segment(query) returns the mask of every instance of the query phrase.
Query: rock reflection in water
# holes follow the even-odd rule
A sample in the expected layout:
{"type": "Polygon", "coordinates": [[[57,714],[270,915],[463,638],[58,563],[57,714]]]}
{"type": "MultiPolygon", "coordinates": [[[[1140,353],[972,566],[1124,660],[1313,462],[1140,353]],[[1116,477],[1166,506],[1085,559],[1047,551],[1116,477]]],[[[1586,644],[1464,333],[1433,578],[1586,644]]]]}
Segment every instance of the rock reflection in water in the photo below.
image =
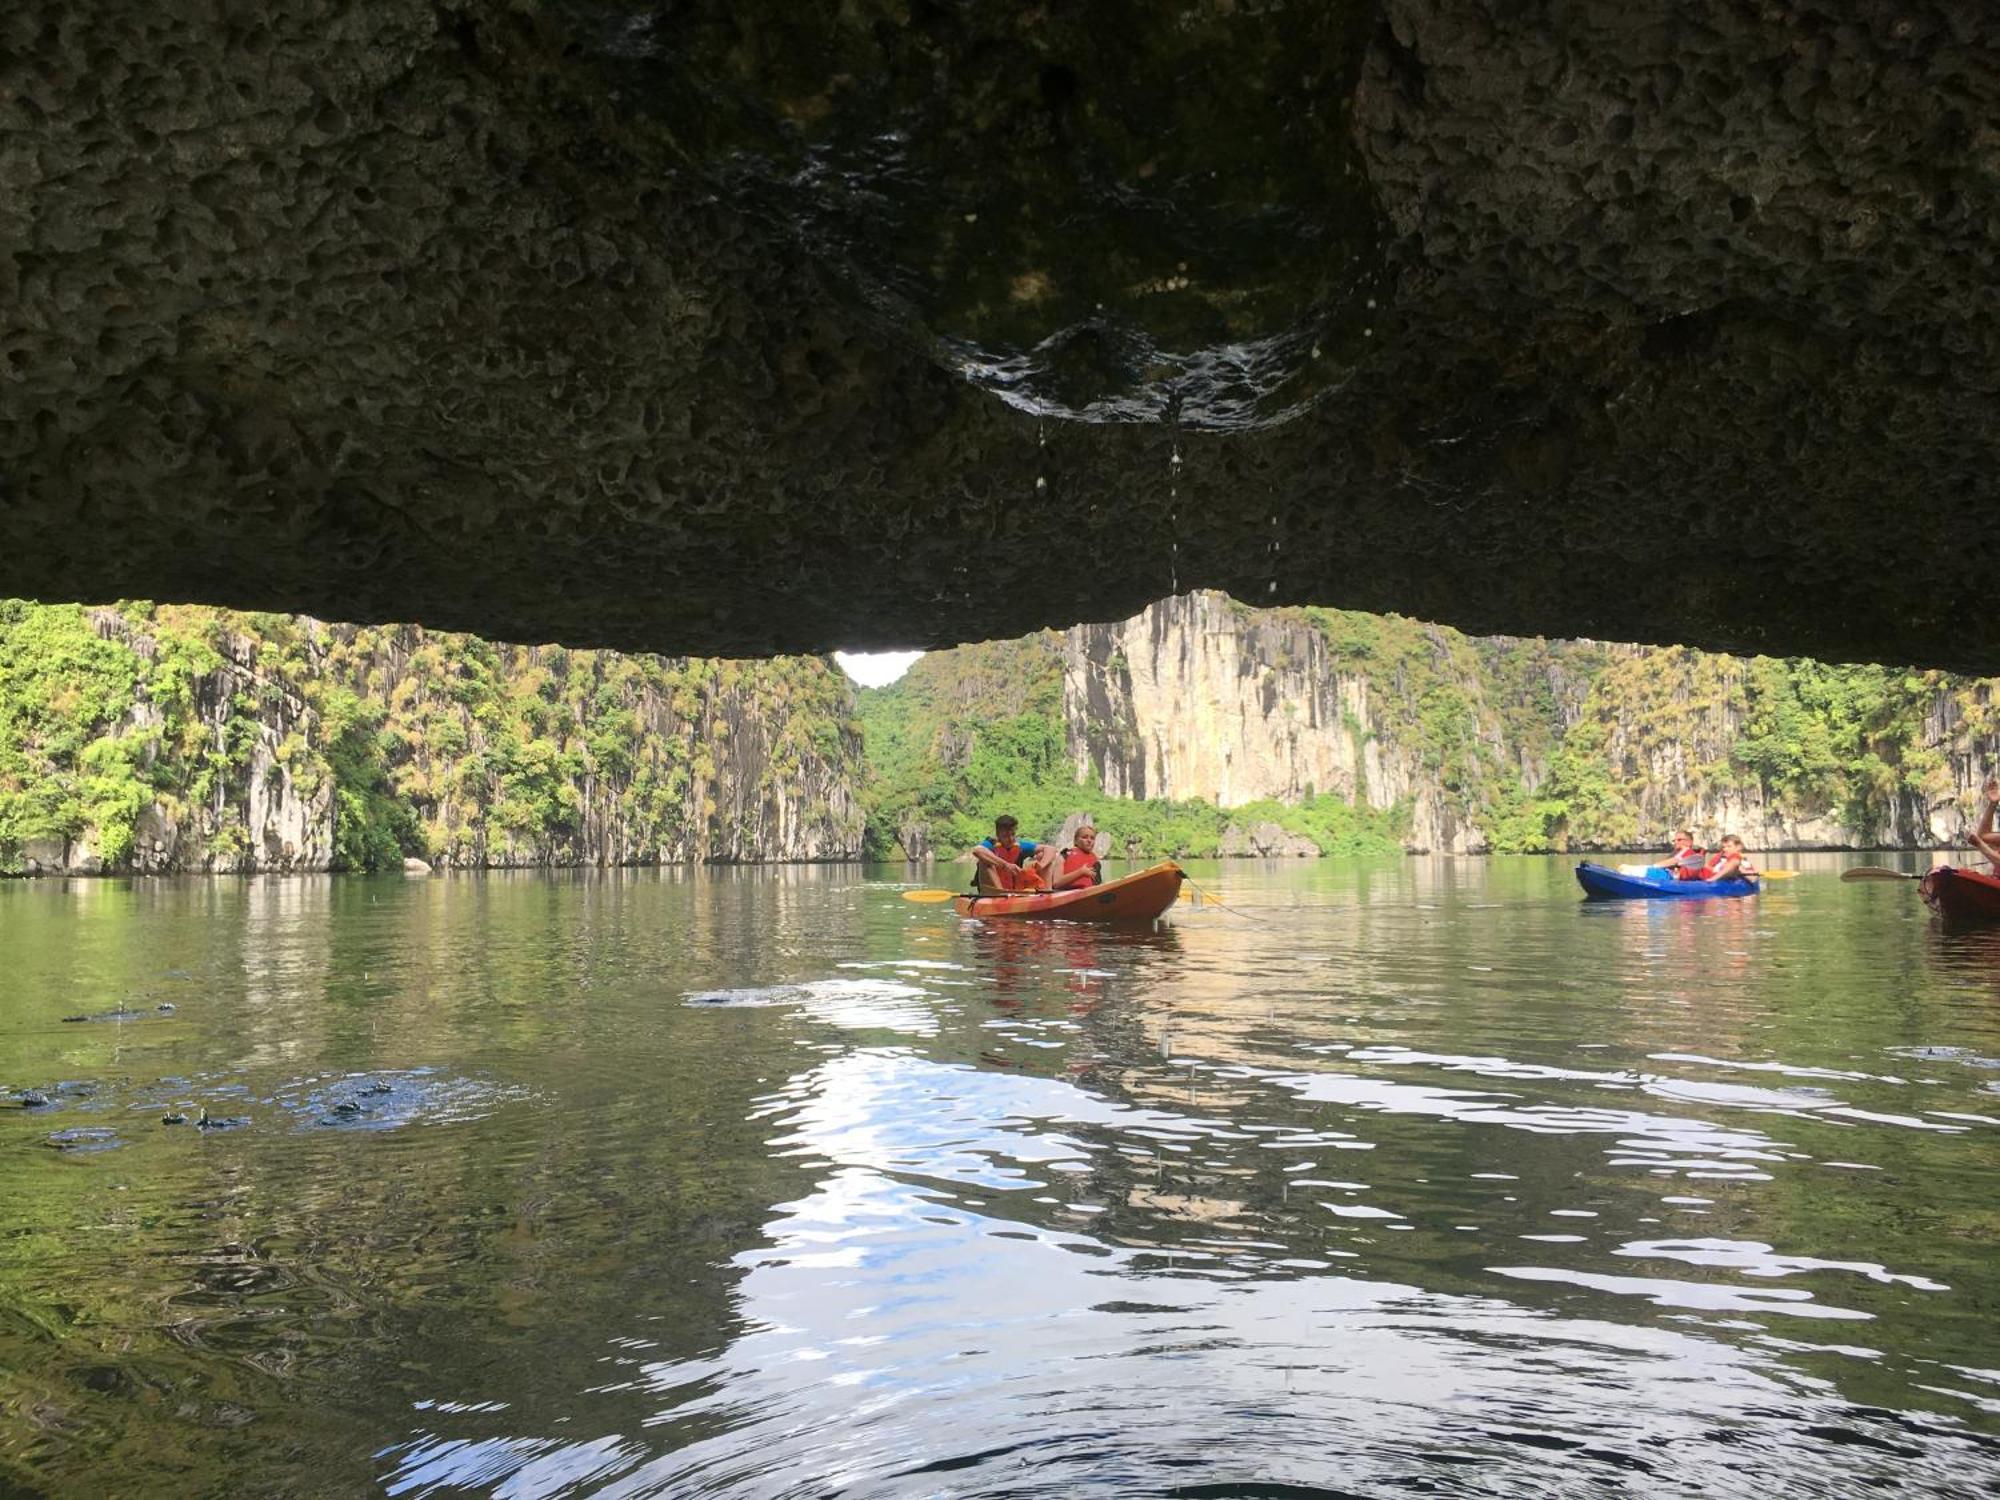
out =
{"type": "Polygon", "coordinates": [[[1901,910],[1847,904],[1836,882],[1710,922],[1582,911],[1556,862],[1411,863],[1201,872],[1240,913],[1182,910],[1159,932],[956,922],[845,872],[553,879],[144,888],[79,931],[46,892],[0,887],[0,958],[27,998],[0,1023],[1,1078],[100,1080],[48,1109],[0,1110],[0,1216],[36,1232],[0,1241],[0,1401],[30,1419],[0,1433],[0,1481],[32,1489],[234,1492],[768,1497],[1311,1492],[1841,1494],[1890,1485],[1945,1495],[2000,1481],[2000,1378],[1991,1361],[1999,1020],[1986,971],[1901,910]],[[143,993],[168,966],[204,977],[173,1027],[63,1027],[77,993],[143,993]],[[203,1099],[252,1114],[257,1127],[206,1140],[156,1125],[162,1108],[203,1099]],[[33,1150],[57,1128],[118,1129],[118,1151],[33,1150]]]}

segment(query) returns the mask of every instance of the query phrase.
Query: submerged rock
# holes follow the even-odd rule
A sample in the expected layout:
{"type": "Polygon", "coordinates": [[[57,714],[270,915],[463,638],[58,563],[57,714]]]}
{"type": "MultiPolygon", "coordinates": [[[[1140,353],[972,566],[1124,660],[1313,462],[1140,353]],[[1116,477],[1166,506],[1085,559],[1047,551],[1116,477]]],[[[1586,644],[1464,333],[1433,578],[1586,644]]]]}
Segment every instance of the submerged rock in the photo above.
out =
{"type": "Polygon", "coordinates": [[[396,1072],[306,1079],[277,1089],[273,1101],[294,1115],[302,1128],[323,1128],[380,1132],[421,1124],[469,1120],[482,1117],[502,1102],[524,1096],[524,1090],[479,1078],[455,1077],[425,1067],[396,1072]]]}
{"type": "Polygon", "coordinates": [[[171,1003],[163,1003],[146,1010],[124,1007],[94,1013],[70,1015],[60,1018],[64,1024],[122,1022],[155,1019],[175,1013],[177,1008],[171,1003]]]}
{"type": "Polygon", "coordinates": [[[42,1144],[53,1149],[66,1152],[85,1153],[111,1149],[123,1144],[115,1130],[107,1127],[78,1127],[55,1132],[45,1138],[42,1144]]]}

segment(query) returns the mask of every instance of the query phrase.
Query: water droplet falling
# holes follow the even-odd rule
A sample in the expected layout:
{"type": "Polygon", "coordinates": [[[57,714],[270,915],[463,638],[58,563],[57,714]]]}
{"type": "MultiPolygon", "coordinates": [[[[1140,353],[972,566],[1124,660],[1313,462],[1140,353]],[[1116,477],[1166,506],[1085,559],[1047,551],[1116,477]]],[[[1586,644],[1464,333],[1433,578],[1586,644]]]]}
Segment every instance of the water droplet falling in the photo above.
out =
{"type": "Polygon", "coordinates": [[[1167,414],[1172,436],[1169,464],[1169,528],[1170,596],[1178,596],[1178,481],[1184,464],[1179,441],[1179,421],[1181,406],[1181,394],[1177,389],[1169,399],[1167,414]]]}
{"type": "Polygon", "coordinates": [[[1278,593],[1278,582],[1276,576],[1279,552],[1281,546],[1278,531],[1278,518],[1274,512],[1269,517],[1270,535],[1267,546],[1267,558],[1269,574],[1267,595],[1274,596],[1278,593]]]}

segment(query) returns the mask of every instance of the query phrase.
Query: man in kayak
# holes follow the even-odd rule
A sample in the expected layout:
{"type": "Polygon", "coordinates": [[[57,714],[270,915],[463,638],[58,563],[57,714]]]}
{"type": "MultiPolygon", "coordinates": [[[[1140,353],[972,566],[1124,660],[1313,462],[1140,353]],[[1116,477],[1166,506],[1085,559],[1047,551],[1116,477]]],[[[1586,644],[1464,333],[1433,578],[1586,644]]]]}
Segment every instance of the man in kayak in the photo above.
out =
{"type": "Polygon", "coordinates": [[[1754,880],[1758,873],[1748,860],[1740,837],[1730,834],[1721,838],[1718,851],[1700,870],[1694,878],[1712,881],[1735,879],[1754,880]]]}
{"type": "Polygon", "coordinates": [[[1002,815],[995,820],[995,833],[972,850],[978,887],[982,890],[1015,892],[1046,891],[1051,887],[1044,868],[1054,851],[1017,836],[1018,821],[1011,815],[1002,815]]]}
{"type": "Polygon", "coordinates": [[[1707,861],[1706,852],[1695,844],[1691,831],[1683,828],[1674,830],[1671,838],[1673,853],[1655,867],[1664,870],[1671,878],[1682,879],[1700,878],[1707,861]]]}
{"type": "Polygon", "coordinates": [[[1102,883],[1101,863],[1096,852],[1097,830],[1088,822],[1075,829],[1073,846],[1060,853],[1061,867],[1053,883],[1056,890],[1079,889],[1102,883]]]}

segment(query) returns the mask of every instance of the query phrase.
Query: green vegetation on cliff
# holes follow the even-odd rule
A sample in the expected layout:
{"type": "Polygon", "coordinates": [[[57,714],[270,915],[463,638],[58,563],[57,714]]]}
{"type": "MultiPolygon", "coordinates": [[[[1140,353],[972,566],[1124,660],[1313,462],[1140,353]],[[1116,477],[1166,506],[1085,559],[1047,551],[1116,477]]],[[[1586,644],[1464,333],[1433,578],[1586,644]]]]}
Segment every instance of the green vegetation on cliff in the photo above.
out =
{"type": "Polygon", "coordinates": [[[1402,821],[1394,814],[1356,808],[1342,798],[1318,795],[1294,806],[1266,800],[1226,811],[1204,800],[1117,799],[1078,779],[1066,744],[1059,636],[1044,633],[1014,641],[989,642],[926,655],[897,683],[858,694],[870,778],[862,796],[867,814],[864,848],[870,859],[902,858],[907,851],[956,855],[991,833],[994,814],[1011,810],[1031,837],[1052,836],[1072,813],[1088,812],[1108,837],[1099,848],[1112,855],[1207,857],[1219,852],[1226,829],[1270,822],[1311,839],[1325,853],[1392,852],[1400,847],[1402,821]]]}
{"type": "Polygon", "coordinates": [[[1272,661],[1225,661],[1203,690],[1244,696],[1215,719],[1217,734],[1249,715],[1277,728],[1258,755],[1313,735],[1338,737],[1354,785],[1307,787],[1297,803],[1113,798],[1079,762],[1124,755],[1135,786],[1158,727],[1133,716],[1131,651],[1156,650],[1155,677],[1193,658],[1167,614],[1136,635],[1047,633],[928,654],[898,684],[858,694],[819,657],[749,663],[509,646],[407,626],[354,628],[283,616],[135,603],[99,608],[0,601],[0,869],[68,863],[89,868],[393,868],[406,854],[461,865],[954,855],[989,832],[993,813],[1011,809],[1037,837],[1088,811],[1115,855],[1210,855],[1277,828],[1335,854],[1385,851],[1456,828],[1497,851],[1630,847],[1655,842],[1672,823],[1749,817],[1850,842],[1923,836],[1936,809],[1963,805],[2000,732],[1993,683],[1876,667],[1714,656],[1692,650],[1467,637],[1441,626],[1325,608],[1190,615],[1272,661]],[[1079,705],[1109,692],[1110,715],[1079,705]]]}
{"type": "MultiPolygon", "coordinates": [[[[1062,675],[1085,649],[1086,676],[1130,685],[1130,668],[1108,637],[1042,635],[928,655],[897,685],[861,694],[869,763],[867,850],[880,858],[915,849],[952,854],[984,834],[993,811],[1012,809],[1035,834],[1053,832],[1069,813],[1087,809],[1110,833],[1113,852],[1210,854],[1222,847],[1224,830],[1274,823],[1334,853],[1388,847],[1410,834],[1410,806],[1370,807],[1366,749],[1389,755],[1434,811],[1500,853],[1647,846],[1675,822],[1750,817],[1849,843],[1922,836],[1935,809],[1963,799],[1977,760],[1996,751],[1993,684],[1928,672],[1769,659],[1740,660],[1691,650],[1468,636],[1414,620],[1319,608],[1261,611],[1231,604],[1229,625],[1244,644],[1273,658],[1243,661],[1236,712],[1284,722],[1274,742],[1302,733],[1347,735],[1358,785],[1307,796],[1298,806],[1260,803],[1223,810],[1207,802],[1118,801],[1078,778],[1075,745],[1094,735],[1092,754],[1125,755],[1157,725],[1066,723],[1062,675]],[[1361,712],[1325,692],[1314,729],[1297,729],[1305,660],[1363,687],[1361,712]]],[[[1182,670],[1190,647],[1170,640],[1158,645],[1157,671],[1182,670]]],[[[1148,630],[1184,629],[1166,614],[1148,630]]]]}
{"type": "Polygon", "coordinates": [[[858,815],[843,789],[858,776],[859,741],[846,680],[819,657],[737,662],[509,646],[409,626],[352,628],[284,616],[132,603],[104,609],[0,602],[0,868],[40,845],[85,844],[96,866],[386,869],[410,855],[456,863],[621,863],[710,858],[845,857],[858,848],[858,815]],[[765,821],[786,821],[797,848],[781,848],[765,821]],[[133,850],[143,821],[160,849],[133,850]]]}
{"type": "Polygon", "coordinates": [[[1994,728],[1991,684],[1938,673],[1765,658],[1740,659],[1683,648],[1608,647],[1595,643],[1498,638],[1474,641],[1447,628],[1341,611],[1300,611],[1325,632],[1342,668],[1364,673],[1387,733],[1418,749],[1425,769],[1499,853],[1642,846],[1658,841],[1668,823],[1699,818],[1702,807],[1770,808],[1787,820],[1823,819],[1871,840],[1889,830],[1897,810],[1951,797],[1953,749],[1963,758],[1994,728]],[[1953,723],[1950,744],[1933,739],[1933,720],[1953,723]]]}

